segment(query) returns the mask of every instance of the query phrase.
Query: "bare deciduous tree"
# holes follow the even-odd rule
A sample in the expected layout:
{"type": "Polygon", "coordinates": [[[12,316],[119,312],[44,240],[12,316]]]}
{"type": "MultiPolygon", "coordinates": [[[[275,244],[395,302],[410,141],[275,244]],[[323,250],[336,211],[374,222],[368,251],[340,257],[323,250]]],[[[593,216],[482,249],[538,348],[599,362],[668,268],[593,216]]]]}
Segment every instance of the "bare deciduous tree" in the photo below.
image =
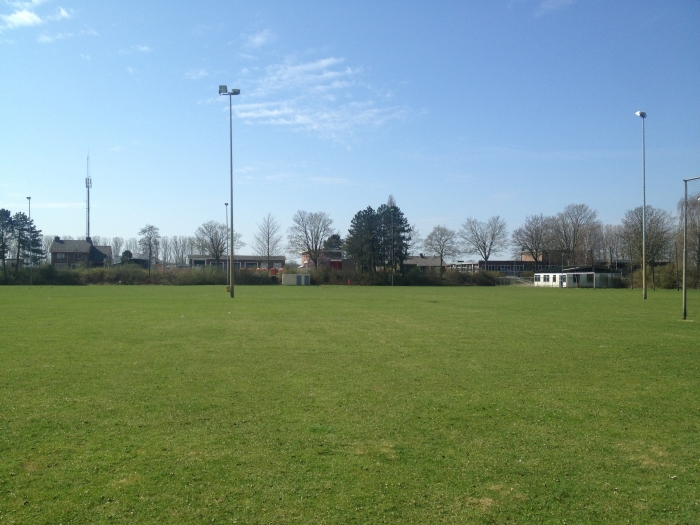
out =
{"type": "MultiPolygon", "coordinates": [[[[652,268],[652,285],[655,289],[655,263],[665,259],[669,256],[675,231],[675,221],[669,212],[647,205],[646,210],[646,257],[652,268]]],[[[634,261],[641,263],[642,259],[642,232],[643,228],[642,205],[634,209],[626,211],[622,221],[623,235],[632,255],[634,261]]]]}
{"type": "Polygon", "coordinates": [[[590,261],[591,265],[595,265],[595,258],[597,254],[599,259],[602,252],[603,242],[603,226],[601,222],[596,220],[589,227],[585,228],[582,237],[581,246],[584,259],[590,261]]]}
{"type": "Polygon", "coordinates": [[[617,264],[617,261],[623,258],[624,254],[623,227],[620,225],[614,225],[606,224],[602,230],[602,242],[604,253],[604,257],[608,262],[610,268],[613,264],[617,264]]]}
{"type": "Polygon", "coordinates": [[[524,252],[530,255],[535,263],[541,261],[544,253],[549,247],[551,235],[550,232],[550,222],[543,214],[527,216],[523,225],[515,230],[512,235],[512,241],[514,248],[518,250],[519,254],[524,252]]]}
{"type": "Polygon", "coordinates": [[[198,251],[215,259],[217,267],[227,248],[227,230],[226,225],[216,221],[208,221],[199,226],[195,232],[196,243],[198,251]]]}
{"type": "Polygon", "coordinates": [[[554,217],[551,222],[552,226],[552,239],[555,246],[575,265],[577,252],[581,250],[583,241],[587,230],[599,224],[597,220],[597,211],[590,209],[586,204],[570,204],[561,212],[554,217]]]}
{"type": "Polygon", "coordinates": [[[111,244],[113,256],[118,256],[121,254],[122,248],[124,245],[124,239],[120,237],[113,237],[112,240],[111,244]]]}
{"type": "Polygon", "coordinates": [[[145,255],[148,254],[148,262],[149,278],[151,273],[151,261],[155,255],[157,259],[159,250],[160,238],[159,229],[152,225],[148,224],[139,231],[140,238],[138,242],[145,255]]]}
{"type": "Polygon", "coordinates": [[[492,253],[497,253],[506,250],[509,244],[507,225],[498,215],[490,218],[487,222],[482,222],[472,218],[468,218],[462,225],[459,235],[463,242],[464,253],[477,254],[482,257],[484,261],[488,261],[492,253]]]}
{"type": "Polygon", "coordinates": [[[161,240],[161,250],[163,266],[163,269],[165,269],[167,263],[171,261],[172,251],[172,239],[167,236],[163,236],[161,240]]]}
{"type": "Polygon", "coordinates": [[[424,240],[421,235],[416,225],[411,225],[411,239],[409,244],[408,242],[407,254],[412,255],[418,254],[423,247],[424,240]]]}
{"type": "Polygon", "coordinates": [[[300,210],[296,212],[292,219],[293,224],[288,230],[288,249],[294,253],[308,252],[310,258],[313,262],[316,268],[323,249],[323,243],[330,235],[334,233],[332,229],[332,220],[326,212],[308,212],[300,210]]]}
{"type": "Polygon", "coordinates": [[[55,237],[54,235],[44,235],[42,240],[42,244],[43,256],[48,265],[51,263],[51,258],[50,249],[55,237]]]}
{"type": "Polygon", "coordinates": [[[133,254],[137,252],[139,244],[137,239],[132,237],[127,240],[124,245],[124,250],[128,250],[129,251],[133,254]]]}
{"type": "Polygon", "coordinates": [[[423,240],[423,247],[428,251],[439,256],[441,260],[440,270],[441,276],[445,257],[455,257],[460,251],[457,241],[457,235],[455,231],[443,226],[439,225],[434,227],[430,234],[423,240]]]}
{"type": "Polygon", "coordinates": [[[184,266],[186,261],[185,261],[188,254],[187,251],[187,238],[184,236],[173,236],[171,241],[172,245],[173,256],[176,266],[184,266]]]}
{"type": "Polygon", "coordinates": [[[271,267],[271,257],[277,255],[281,255],[283,237],[281,233],[281,226],[271,213],[268,213],[258,225],[258,231],[254,236],[252,247],[255,252],[261,256],[266,257],[268,271],[271,267]]]}

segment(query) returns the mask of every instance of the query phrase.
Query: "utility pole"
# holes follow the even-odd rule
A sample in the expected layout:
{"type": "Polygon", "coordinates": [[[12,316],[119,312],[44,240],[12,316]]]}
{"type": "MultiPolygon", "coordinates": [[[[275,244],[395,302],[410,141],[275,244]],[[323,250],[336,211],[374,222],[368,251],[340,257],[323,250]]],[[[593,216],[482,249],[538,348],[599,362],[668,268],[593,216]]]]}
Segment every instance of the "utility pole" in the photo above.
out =
{"type": "Polygon", "coordinates": [[[92,182],[90,174],[90,158],[88,152],[87,161],[87,176],[85,180],[86,190],[87,188],[86,211],[86,240],[90,240],[90,190],[92,186],[92,182]]]}
{"type": "Polygon", "coordinates": [[[33,265],[32,242],[33,238],[32,236],[33,230],[31,220],[31,196],[28,196],[29,214],[28,219],[29,217],[29,246],[30,268],[30,287],[33,283],[33,265]]]}

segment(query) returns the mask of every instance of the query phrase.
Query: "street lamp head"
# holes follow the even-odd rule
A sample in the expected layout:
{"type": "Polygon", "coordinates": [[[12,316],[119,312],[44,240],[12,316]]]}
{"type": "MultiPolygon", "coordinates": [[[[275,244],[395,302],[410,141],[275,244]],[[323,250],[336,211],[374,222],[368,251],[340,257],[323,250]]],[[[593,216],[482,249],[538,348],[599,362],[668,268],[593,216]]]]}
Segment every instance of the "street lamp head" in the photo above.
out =
{"type": "Polygon", "coordinates": [[[238,95],[240,94],[240,90],[241,89],[233,88],[229,91],[226,85],[220,85],[219,88],[219,95],[238,95]]]}
{"type": "Polygon", "coordinates": [[[647,117],[646,112],[642,111],[637,111],[635,114],[643,119],[647,117]]]}
{"type": "Polygon", "coordinates": [[[29,199],[27,200],[31,200],[31,196],[29,196],[25,198],[29,199]]]}

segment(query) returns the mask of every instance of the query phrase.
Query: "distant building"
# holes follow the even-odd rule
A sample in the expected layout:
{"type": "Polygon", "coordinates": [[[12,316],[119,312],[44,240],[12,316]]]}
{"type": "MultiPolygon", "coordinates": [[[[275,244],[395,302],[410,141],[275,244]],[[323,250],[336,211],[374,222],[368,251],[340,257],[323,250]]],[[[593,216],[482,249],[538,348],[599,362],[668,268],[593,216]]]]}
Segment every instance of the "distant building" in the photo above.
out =
{"type": "MultiPolygon", "coordinates": [[[[267,269],[268,262],[267,257],[255,255],[256,256],[246,255],[234,255],[233,260],[234,269],[267,269]]],[[[217,267],[216,259],[208,255],[192,254],[188,256],[189,268],[217,267]]],[[[285,262],[285,255],[270,256],[271,269],[280,269],[284,268],[285,262]]],[[[229,259],[229,255],[224,255],[219,259],[218,266],[224,270],[228,270],[229,259]]]]}
{"type": "MultiPolygon", "coordinates": [[[[327,267],[334,270],[341,270],[352,266],[353,265],[343,261],[350,261],[343,258],[342,250],[325,250],[320,253],[317,263],[317,267],[322,268],[327,267]]],[[[308,251],[301,252],[301,266],[305,268],[314,268],[314,263],[308,251]]]]}
{"type": "Polygon", "coordinates": [[[444,261],[438,256],[426,256],[422,253],[417,256],[411,256],[404,260],[404,272],[409,273],[416,267],[421,274],[432,273],[439,273],[444,266],[444,261]]]}
{"type": "Polygon", "coordinates": [[[553,272],[547,271],[535,273],[534,278],[534,285],[541,287],[578,288],[611,288],[614,283],[614,278],[621,278],[621,273],[613,273],[610,268],[605,268],[586,266],[581,267],[567,268],[562,271],[553,272]]]}
{"type": "Polygon", "coordinates": [[[97,246],[93,245],[91,238],[87,236],[85,240],[63,240],[56,236],[50,247],[51,263],[56,269],[75,269],[79,267],[101,267],[106,264],[110,264],[112,260],[112,250],[110,246],[97,246]]]}
{"type": "MultiPolygon", "coordinates": [[[[134,264],[139,266],[145,269],[148,269],[149,263],[149,258],[147,254],[143,254],[134,252],[129,262],[130,264],[134,264]]],[[[152,269],[160,265],[162,270],[162,260],[153,257],[151,261],[151,267],[152,269]]],[[[121,256],[115,256],[113,260],[113,264],[122,264],[121,256]]]]}

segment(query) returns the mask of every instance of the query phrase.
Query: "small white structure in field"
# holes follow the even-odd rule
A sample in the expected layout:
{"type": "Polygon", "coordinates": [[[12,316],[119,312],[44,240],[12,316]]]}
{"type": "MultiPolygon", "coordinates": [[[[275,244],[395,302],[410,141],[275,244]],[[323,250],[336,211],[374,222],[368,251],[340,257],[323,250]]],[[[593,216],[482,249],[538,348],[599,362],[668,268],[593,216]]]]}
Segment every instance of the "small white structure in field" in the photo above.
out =
{"type": "Polygon", "coordinates": [[[597,269],[587,269],[576,268],[559,272],[539,272],[534,275],[534,285],[544,287],[575,288],[612,288],[614,276],[621,277],[621,274],[615,274],[597,269]]]}
{"type": "Polygon", "coordinates": [[[284,273],[282,279],[282,284],[285,285],[306,286],[310,285],[310,274],[292,274],[284,273]]]}

